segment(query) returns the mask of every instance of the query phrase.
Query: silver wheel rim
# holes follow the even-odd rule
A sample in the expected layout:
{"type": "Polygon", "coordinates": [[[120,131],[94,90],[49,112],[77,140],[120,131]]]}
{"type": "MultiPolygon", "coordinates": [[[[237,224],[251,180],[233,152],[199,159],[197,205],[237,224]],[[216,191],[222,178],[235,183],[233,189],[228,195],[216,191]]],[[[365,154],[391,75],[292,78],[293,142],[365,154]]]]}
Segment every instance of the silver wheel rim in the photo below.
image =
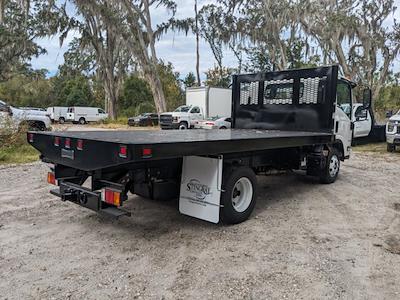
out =
{"type": "Polygon", "coordinates": [[[232,204],[234,209],[238,212],[244,212],[250,205],[253,195],[253,189],[251,181],[247,178],[245,177],[241,177],[243,178],[238,179],[234,186],[231,197],[232,204]]]}
{"type": "Polygon", "coordinates": [[[180,125],[179,128],[181,130],[186,130],[186,126],[184,125],[180,125]]]}
{"type": "Polygon", "coordinates": [[[337,156],[333,154],[330,160],[329,167],[329,173],[331,177],[335,177],[337,174],[339,170],[339,161],[337,156]]]}

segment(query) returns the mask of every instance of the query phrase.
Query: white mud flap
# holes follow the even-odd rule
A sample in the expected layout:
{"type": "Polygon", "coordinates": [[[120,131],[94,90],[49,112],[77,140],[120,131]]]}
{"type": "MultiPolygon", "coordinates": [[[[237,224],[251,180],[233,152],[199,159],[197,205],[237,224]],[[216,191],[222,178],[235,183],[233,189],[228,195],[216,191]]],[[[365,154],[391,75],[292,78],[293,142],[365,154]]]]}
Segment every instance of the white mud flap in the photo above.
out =
{"type": "Polygon", "coordinates": [[[179,209],[181,213],[187,215],[218,224],[219,220],[220,200],[222,180],[222,174],[223,158],[212,158],[193,156],[188,156],[183,158],[182,175],[179,203],[179,209]]]}

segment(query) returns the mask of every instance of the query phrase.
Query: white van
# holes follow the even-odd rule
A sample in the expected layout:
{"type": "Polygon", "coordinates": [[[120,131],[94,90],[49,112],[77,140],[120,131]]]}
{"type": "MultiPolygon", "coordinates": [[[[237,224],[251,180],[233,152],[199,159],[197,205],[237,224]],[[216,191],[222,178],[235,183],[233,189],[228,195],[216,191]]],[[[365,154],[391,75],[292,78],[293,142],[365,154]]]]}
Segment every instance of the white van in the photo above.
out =
{"type": "Polygon", "coordinates": [[[67,117],[67,121],[77,122],[80,124],[84,124],[88,122],[96,122],[107,118],[109,116],[108,115],[103,109],[94,107],[80,107],[74,106],[76,107],[70,107],[68,108],[67,117]]]}
{"type": "Polygon", "coordinates": [[[67,116],[68,107],[65,107],[56,106],[52,107],[48,107],[47,109],[47,113],[52,121],[53,122],[58,122],[61,124],[65,123],[67,116]]]}

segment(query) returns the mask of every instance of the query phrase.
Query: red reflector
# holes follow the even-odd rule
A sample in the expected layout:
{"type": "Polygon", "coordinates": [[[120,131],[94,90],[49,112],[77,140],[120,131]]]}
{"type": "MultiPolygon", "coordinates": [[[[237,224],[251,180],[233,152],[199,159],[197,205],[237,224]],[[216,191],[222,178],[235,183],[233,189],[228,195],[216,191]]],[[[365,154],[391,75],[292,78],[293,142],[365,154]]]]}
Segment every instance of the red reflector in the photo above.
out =
{"type": "Polygon", "coordinates": [[[54,137],[54,146],[57,146],[57,148],[60,144],[60,137],[54,137]]]}
{"type": "Polygon", "coordinates": [[[123,158],[127,158],[127,146],[123,145],[120,145],[119,156],[123,158]]]}
{"type": "Polygon", "coordinates": [[[28,133],[28,141],[31,143],[33,143],[34,139],[34,134],[32,133],[28,133]]]}
{"type": "Polygon", "coordinates": [[[150,148],[143,148],[142,152],[142,156],[145,157],[151,157],[152,155],[152,149],[150,148]]]}
{"type": "Polygon", "coordinates": [[[55,174],[51,172],[48,172],[47,178],[47,182],[50,184],[57,185],[56,178],[55,179],[55,174]]]}
{"type": "Polygon", "coordinates": [[[65,148],[70,148],[71,146],[71,139],[70,138],[66,138],[65,141],[65,148]]]}
{"type": "Polygon", "coordinates": [[[77,149],[79,150],[83,150],[83,140],[79,139],[77,141],[77,149]]]}

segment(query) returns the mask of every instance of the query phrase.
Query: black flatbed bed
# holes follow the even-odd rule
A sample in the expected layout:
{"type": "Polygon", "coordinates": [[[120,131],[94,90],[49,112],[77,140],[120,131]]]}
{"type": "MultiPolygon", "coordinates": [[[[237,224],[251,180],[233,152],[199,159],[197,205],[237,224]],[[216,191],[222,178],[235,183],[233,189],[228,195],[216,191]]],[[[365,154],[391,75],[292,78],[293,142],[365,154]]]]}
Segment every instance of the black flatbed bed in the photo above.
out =
{"type": "Polygon", "coordinates": [[[270,130],[244,129],[206,130],[198,130],[145,130],[118,130],[96,131],[74,131],[52,132],[45,132],[42,134],[46,135],[75,138],[80,139],[132,145],[165,144],[191,143],[233,141],[273,139],[280,139],[302,137],[332,137],[331,133],[292,131],[270,130]]]}
{"type": "Polygon", "coordinates": [[[134,162],[174,158],[193,155],[218,155],[222,154],[246,152],[321,144],[332,141],[333,133],[250,129],[227,129],[225,130],[196,130],[178,131],[144,130],[126,131],[120,130],[96,131],[35,132],[35,138],[32,145],[42,153],[42,157],[48,161],[73,167],[88,171],[134,162]],[[126,145],[128,149],[128,158],[122,158],[118,154],[120,145],[126,145]],[[76,150],[76,142],[79,138],[84,141],[83,151],[76,150]],[[71,138],[71,150],[64,149],[65,138],[71,138]],[[143,148],[151,148],[151,157],[143,157],[143,148]],[[73,159],[65,157],[60,153],[73,150],[73,159]],[[60,146],[54,147],[53,142],[55,136],[60,137],[60,146]]]}

